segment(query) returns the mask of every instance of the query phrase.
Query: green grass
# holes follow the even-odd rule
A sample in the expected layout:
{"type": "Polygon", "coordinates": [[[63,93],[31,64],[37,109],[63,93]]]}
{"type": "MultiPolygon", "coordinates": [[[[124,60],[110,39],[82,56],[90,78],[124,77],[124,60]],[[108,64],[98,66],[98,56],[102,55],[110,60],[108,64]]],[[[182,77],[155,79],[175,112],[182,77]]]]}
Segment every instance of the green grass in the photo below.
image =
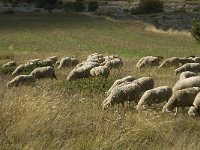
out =
{"type": "Polygon", "coordinates": [[[156,86],[166,85],[173,86],[178,77],[174,75],[173,68],[157,70],[156,68],[146,68],[139,71],[135,68],[136,61],[143,56],[150,55],[161,55],[165,57],[178,56],[186,56],[193,55],[200,56],[199,46],[191,36],[187,36],[180,34],[173,34],[145,31],[146,25],[140,22],[126,21],[118,21],[101,17],[89,17],[78,14],[17,14],[13,15],[0,15],[0,65],[14,59],[18,64],[23,63],[27,60],[35,58],[44,59],[54,54],[60,58],[63,56],[77,57],[81,60],[85,59],[87,55],[96,52],[106,55],[118,54],[124,61],[123,71],[112,70],[110,75],[107,79],[103,78],[96,78],[82,79],[75,81],[67,82],[66,77],[73,68],[68,68],[60,70],[55,69],[58,80],[45,79],[37,81],[34,87],[29,87],[23,86],[19,88],[7,89],[5,84],[14,77],[10,75],[0,76],[0,149],[60,149],[77,150],[75,149],[96,150],[127,149],[131,150],[135,149],[140,150],[148,149],[153,150],[168,149],[177,150],[200,149],[199,138],[200,134],[199,130],[200,126],[199,118],[195,119],[187,116],[187,112],[181,113],[176,117],[166,114],[162,115],[161,111],[163,104],[155,107],[157,109],[150,109],[138,113],[133,108],[133,104],[128,109],[127,105],[125,114],[124,109],[120,107],[120,114],[116,113],[116,106],[105,111],[102,111],[101,103],[107,97],[104,93],[112,84],[114,80],[127,75],[131,75],[135,77],[150,76],[154,78],[156,86]]]}

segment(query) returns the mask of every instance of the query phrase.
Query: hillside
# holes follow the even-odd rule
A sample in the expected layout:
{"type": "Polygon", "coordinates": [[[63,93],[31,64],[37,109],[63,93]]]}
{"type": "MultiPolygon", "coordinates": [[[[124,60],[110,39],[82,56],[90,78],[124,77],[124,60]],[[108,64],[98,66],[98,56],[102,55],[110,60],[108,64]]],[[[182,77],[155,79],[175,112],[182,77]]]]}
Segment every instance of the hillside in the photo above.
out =
{"type": "Polygon", "coordinates": [[[118,55],[123,59],[124,63],[123,70],[112,70],[111,74],[107,79],[103,78],[96,78],[82,79],[70,82],[66,82],[66,77],[72,68],[58,70],[56,67],[56,74],[59,80],[54,80],[48,79],[40,80],[33,86],[24,86],[17,88],[6,89],[6,83],[13,78],[10,74],[0,74],[0,149],[48,149],[87,150],[91,149],[106,150],[117,149],[158,150],[162,149],[179,150],[200,150],[200,145],[199,141],[200,131],[199,132],[200,125],[199,118],[192,118],[187,115],[187,109],[179,113],[176,117],[169,114],[162,114],[161,110],[164,104],[157,105],[138,113],[134,108],[134,104],[126,105],[126,109],[120,107],[120,114],[116,113],[117,105],[105,111],[102,110],[101,103],[106,98],[105,93],[116,79],[129,75],[138,78],[142,76],[151,76],[155,81],[155,86],[159,86],[164,85],[173,86],[178,79],[174,74],[174,68],[170,68],[158,70],[157,68],[145,68],[140,71],[136,69],[135,64],[141,57],[149,55],[163,56],[165,58],[176,56],[180,57],[193,55],[200,56],[199,46],[189,34],[184,32],[167,32],[156,30],[157,32],[151,30],[150,26],[138,21],[121,21],[103,17],[90,17],[79,14],[47,14],[26,14],[0,15],[0,65],[14,59],[19,64],[34,58],[38,58],[43,59],[55,55],[60,58],[64,56],[78,57],[81,61],[86,59],[89,54],[96,52],[106,55],[118,55]]]}

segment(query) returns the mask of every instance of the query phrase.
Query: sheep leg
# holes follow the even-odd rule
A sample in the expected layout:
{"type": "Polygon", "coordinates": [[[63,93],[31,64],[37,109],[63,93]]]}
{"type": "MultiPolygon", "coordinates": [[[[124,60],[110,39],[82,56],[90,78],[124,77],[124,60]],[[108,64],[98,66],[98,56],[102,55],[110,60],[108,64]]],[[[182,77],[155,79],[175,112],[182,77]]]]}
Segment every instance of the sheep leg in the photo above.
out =
{"type": "Polygon", "coordinates": [[[175,110],[175,114],[174,112],[173,116],[176,116],[178,112],[178,108],[176,106],[175,110]]]}
{"type": "Polygon", "coordinates": [[[54,77],[57,81],[57,78],[55,74],[54,72],[52,80],[54,77]]]}

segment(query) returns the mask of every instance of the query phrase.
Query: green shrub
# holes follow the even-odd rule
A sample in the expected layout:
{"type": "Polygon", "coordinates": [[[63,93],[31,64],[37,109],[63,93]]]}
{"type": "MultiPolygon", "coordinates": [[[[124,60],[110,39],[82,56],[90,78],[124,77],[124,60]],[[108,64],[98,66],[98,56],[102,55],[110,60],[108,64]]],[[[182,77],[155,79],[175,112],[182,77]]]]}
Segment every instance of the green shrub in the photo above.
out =
{"type": "Polygon", "coordinates": [[[80,12],[84,10],[85,9],[84,5],[82,1],[78,1],[74,2],[69,2],[65,3],[64,7],[66,10],[67,11],[71,11],[80,12]]]}
{"type": "Polygon", "coordinates": [[[197,42],[198,43],[200,43],[200,25],[197,21],[196,19],[193,19],[192,23],[191,34],[197,42]]]}
{"type": "Polygon", "coordinates": [[[98,2],[96,1],[92,1],[88,3],[88,11],[90,12],[94,12],[98,7],[98,2]]]}
{"type": "Polygon", "coordinates": [[[140,1],[137,8],[132,8],[131,13],[134,14],[145,14],[152,13],[163,12],[163,6],[164,2],[160,0],[140,0],[140,1]]]}
{"type": "Polygon", "coordinates": [[[50,7],[50,5],[53,6],[57,3],[57,0],[35,0],[35,3],[36,7],[43,8],[49,5],[50,7]]]}

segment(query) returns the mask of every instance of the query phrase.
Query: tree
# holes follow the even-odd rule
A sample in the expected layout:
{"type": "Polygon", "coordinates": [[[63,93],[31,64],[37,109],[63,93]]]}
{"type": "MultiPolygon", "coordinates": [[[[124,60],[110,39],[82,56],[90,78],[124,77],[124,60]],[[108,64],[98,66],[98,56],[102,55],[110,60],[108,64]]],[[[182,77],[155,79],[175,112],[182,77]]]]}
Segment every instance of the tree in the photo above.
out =
{"type": "Polygon", "coordinates": [[[191,34],[195,39],[197,42],[198,43],[200,43],[200,25],[195,18],[194,20],[193,18],[192,25],[191,34]]]}

